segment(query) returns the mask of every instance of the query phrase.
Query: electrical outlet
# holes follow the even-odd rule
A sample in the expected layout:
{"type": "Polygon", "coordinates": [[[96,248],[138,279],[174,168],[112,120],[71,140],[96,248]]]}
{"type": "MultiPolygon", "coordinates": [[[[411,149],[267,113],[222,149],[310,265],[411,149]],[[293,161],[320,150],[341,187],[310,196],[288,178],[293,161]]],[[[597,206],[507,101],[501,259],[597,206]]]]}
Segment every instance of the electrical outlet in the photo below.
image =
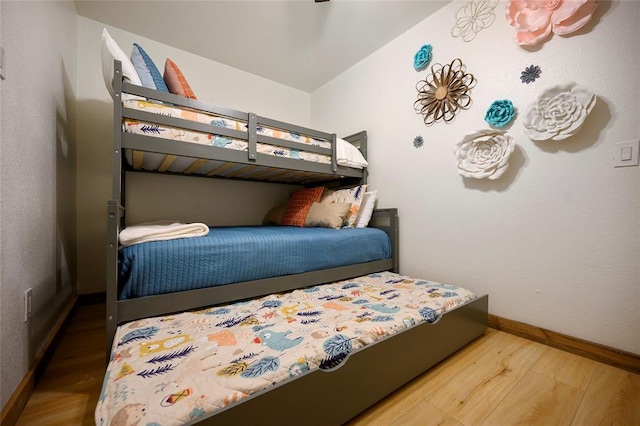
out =
{"type": "Polygon", "coordinates": [[[24,293],[24,322],[28,322],[31,319],[32,315],[32,288],[28,288],[24,293]]]}

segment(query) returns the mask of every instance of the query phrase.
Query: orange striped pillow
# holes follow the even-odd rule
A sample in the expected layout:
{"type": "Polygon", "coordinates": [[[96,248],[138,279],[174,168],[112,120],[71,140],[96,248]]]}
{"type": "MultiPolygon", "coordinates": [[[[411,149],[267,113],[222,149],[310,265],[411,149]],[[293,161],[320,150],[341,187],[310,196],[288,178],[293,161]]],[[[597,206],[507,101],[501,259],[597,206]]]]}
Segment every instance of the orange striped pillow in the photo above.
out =
{"type": "Polygon", "coordinates": [[[175,63],[167,57],[165,64],[164,74],[163,77],[168,88],[171,93],[193,99],[197,99],[195,95],[183,74],[175,63]]]}
{"type": "Polygon", "coordinates": [[[324,190],[324,187],[320,186],[319,187],[309,188],[300,190],[291,195],[288,205],[282,217],[281,224],[284,225],[304,227],[306,217],[310,209],[314,202],[319,202],[324,190]]]}

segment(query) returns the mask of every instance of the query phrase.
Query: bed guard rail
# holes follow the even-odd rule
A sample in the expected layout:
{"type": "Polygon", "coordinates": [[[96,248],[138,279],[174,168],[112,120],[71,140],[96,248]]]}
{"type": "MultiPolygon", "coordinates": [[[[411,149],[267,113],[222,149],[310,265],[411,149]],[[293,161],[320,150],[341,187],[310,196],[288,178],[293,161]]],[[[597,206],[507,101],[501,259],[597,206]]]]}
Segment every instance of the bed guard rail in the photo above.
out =
{"type": "Polygon", "coordinates": [[[369,224],[370,227],[378,228],[386,232],[390,239],[392,247],[393,261],[393,272],[399,273],[399,225],[398,208],[385,208],[383,209],[375,209],[369,224]]]}

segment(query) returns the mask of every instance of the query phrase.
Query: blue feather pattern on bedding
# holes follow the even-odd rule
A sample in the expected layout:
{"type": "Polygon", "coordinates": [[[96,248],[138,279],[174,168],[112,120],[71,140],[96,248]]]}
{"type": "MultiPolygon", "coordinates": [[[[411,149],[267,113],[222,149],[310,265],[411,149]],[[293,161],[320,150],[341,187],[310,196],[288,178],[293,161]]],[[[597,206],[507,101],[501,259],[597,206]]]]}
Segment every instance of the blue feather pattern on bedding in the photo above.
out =
{"type": "Polygon", "coordinates": [[[211,227],[208,235],[203,237],[151,242],[131,246],[120,250],[119,300],[200,288],[293,274],[391,258],[391,245],[387,234],[377,228],[347,228],[338,230],[325,228],[305,228],[281,226],[249,227],[211,227]]]}

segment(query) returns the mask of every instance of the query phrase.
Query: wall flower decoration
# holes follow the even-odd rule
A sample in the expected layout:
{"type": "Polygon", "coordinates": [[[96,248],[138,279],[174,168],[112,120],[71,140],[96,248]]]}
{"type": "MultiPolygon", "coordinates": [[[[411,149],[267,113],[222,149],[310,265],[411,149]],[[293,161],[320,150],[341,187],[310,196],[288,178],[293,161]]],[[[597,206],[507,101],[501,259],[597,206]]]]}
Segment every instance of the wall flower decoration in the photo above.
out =
{"type": "Polygon", "coordinates": [[[515,144],[514,139],[503,130],[498,130],[491,129],[487,130],[480,130],[470,134],[465,135],[461,141],[455,146],[454,153],[457,161],[458,173],[465,177],[479,179],[487,178],[491,180],[498,179],[505,172],[508,167],[509,158],[515,148],[515,144]]]}
{"type": "Polygon", "coordinates": [[[456,14],[456,22],[451,31],[452,37],[461,37],[466,42],[473,40],[478,32],[492,25],[495,20],[495,15],[494,10],[497,4],[498,0],[471,0],[465,5],[459,8],[456,14]]]}
{"type": "Polygon", "coordinates": [[[541,93],[536,101],[529,105],[524,114],[522,120],[525,132],[532,140],[562,140],[574,135],[580,128],[595,105],[596,97],[594,93],[588,89],[573,82],[551,86],[541,93]]]}
{"type": "Polygon", "coordinates": [[[594,0],[509,0],[506,9],[506,16],[508,23],[516,29],[515,41],[521,45],[534,45],[548,37],[551,32],[560,35],[567,35],[578,30],[590,21],[597,6],[594,0]]]}
{"type": "Polygon", "coordinates": [[[487,111],[484,118],[486,122],[492,126],[500,128],[504,127],[507,124],[513,119],[515,115],[515,111],[512,102],[507,99],[502,100],[497,100],[493,102],[487,111]]]}
{"type": "Polygon", "coordinates": [[[538,66],[531,65],[531,66],[525,68],[525,70],[521,72],[521,74],[520,78],[522,82],[528,84],[535,81],[536,79],[540,77],[541,71],[540,67],[538,66]]]}
{"type": "Polygon", "coordinates": [[[460,59],[455,59],[448,65],[434,64],[431,68],[431,72],[426,79],[418,82],[416,86],[418,93],[418,98],[414,103],[414,108],[424,116],[424,124],[429,126],[440,120],[451,122],[460,109],[468,109],[471,104],[470,90],[475,83],[474,75],[465,72],[464,67],[460,59]]]}
{"type": "Polygon", "coordinates": [[[419,135],[415,137],[413,141],[413,144],[415,148],[419,148],[423,146],[424,142],[424,140],[422,136],[419,135]]]}
{"type": "Polygon", "coordinates": [[[420,71],[424,69],[428,64],[431,59],[431,53],[432,49],[431,45],[427,44],[422,46],[414,56],[414,62],[413,66],[416,71],[420,71]]]}

